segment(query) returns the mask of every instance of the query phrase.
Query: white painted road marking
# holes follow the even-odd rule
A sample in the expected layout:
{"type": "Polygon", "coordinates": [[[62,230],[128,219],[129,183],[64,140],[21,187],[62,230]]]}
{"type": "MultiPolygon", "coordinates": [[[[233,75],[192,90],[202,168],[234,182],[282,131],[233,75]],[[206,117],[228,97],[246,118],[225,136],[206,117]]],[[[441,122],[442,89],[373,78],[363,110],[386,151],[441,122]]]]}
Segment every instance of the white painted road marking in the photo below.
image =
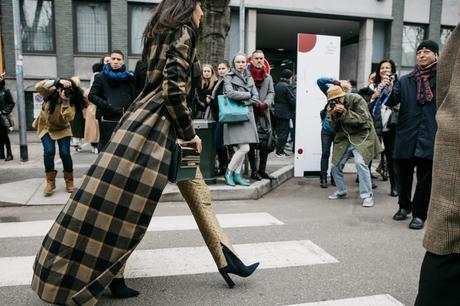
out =
{"type": "MultiPolygon", "coordinates": [[[[15,222],[0,223],[0,238],[30,237],[45,236],[53,224],[54,220],[43,220],[39,221],[15,222]]],[[[240,214],[218,214],[217,217],[220,223],[223,228],[254,227],[261,226],[284,225],[281,221],[267,213],[244,213],[240,214]]],[[[193,230],[197,229],[196,223],[192,216],[161,216],[153,218],[149,226],[148,231],[166,231],[193,230]]]]}
{"type": "Polygon", "coordinates": [[[353,298],[325,301],[309,303],[290,305],[288,306],[405,306],[390,295],[386,294],[384,295],[380,295],[368,296],[353,298]]]}
{"type": "MultiPolygon", "coordinates": [[[[184,248],[174,248],[134,251],[128,261],[125,273],[125,277],[134,278],[155,277],[177,275],[183,275],[218,272],[207,247],[186,247],[184,248]],[[180,258],[186,260],[178,260],[180,258]]],[[[335,258],[309,240],[287,241],[234,245],[236,250],[245,264],[249,264],[260,261],[260,269],[264,269],[305,266],[338,262],[335,258]]],[[[9,257],[0,258],[0,287],[8,286],[29,285],[32,277],[32,267],[35,256],[9,257]]]]}

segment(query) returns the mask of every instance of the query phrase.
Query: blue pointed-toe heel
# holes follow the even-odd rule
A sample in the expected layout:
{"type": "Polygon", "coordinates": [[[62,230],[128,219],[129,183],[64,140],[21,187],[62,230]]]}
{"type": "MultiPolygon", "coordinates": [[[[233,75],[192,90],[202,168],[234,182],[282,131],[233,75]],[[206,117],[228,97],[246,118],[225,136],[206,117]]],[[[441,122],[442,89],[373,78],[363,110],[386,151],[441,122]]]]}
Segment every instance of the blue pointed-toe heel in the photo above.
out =
{"type": "Polygon", "coordinates": [[[233,252],[228,249],[225,245],[221,244],[223,253],[227,262],[227,266],[223,268],[218,269],[220,273],[226,282],[229,288],[234,288],[235,284],[232,280],[228,274],[234,274],[241,277],[247,277],[251,275],[255,271],[259,265],[259,262],[253,264],[248,266],[244,265],[244,264],[233,252]]]}

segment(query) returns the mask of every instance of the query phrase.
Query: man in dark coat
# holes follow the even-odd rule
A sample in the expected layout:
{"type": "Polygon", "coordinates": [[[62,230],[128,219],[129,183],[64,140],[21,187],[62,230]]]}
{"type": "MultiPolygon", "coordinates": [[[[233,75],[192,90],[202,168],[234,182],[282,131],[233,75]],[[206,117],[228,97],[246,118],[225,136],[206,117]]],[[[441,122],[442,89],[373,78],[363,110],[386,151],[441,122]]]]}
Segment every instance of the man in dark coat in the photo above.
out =
{"type": "Polygon", "coordinates": [[[120,50],[115,50],[111,52],[109,64],[105,64],[102,72],[96,75],[88,96],[89,100],[97,106],[96,118],[99,120],[100,138],[99,143],[99,152],[103,149],[111,138],[113,132],[119,121],[132,102],[136,97],[136,91],[133,74],[128,71],[124,63],[124,55],[120,50]]]}
{"type": "Polygon", "coordinates": [[[413,218],[409,225],[410,229],[422,229],[426,220],[431,189],[434,142],[437,129],[436,116],[436,67],[439,49],[437,44],[430,40],[425,40],[418,45],[416,56],[416,66],[410,74],[404,76],[395,84],[392,94],[387,103],[388,107],[400,104],[399,117],[396,132],[394,158],[400,173],[400,182],[399,209],[392,219],[399,221],[405,220],[408,214],[413,213],[413,218]],[[417,183],[413,198],[411,197],[414,171],[416,167],[417,183]]]}
{"type": "Polygon", "coordinates": [[[276,119],[276,125],[275,125],[277,137],[276,154],[277,157],[283,157],[288,155],[283,151],[286,144],[290,126],[290,121],[295,115],[296,98],[291,87],[292,78],[293,74],[291,70],[285,69],[280,74],[280,80],[275,86],[275,105],[274,116],[276,119]]]}

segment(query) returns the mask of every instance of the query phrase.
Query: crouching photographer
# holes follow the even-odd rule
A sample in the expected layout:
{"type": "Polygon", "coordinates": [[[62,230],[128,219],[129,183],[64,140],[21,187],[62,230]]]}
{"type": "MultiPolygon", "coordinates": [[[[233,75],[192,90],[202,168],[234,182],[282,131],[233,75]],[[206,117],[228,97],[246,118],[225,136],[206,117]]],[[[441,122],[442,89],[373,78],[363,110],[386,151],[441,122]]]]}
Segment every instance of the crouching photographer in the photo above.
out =
{"type": "Polygon", "coordinates": [[[381,152],[382,148],[376,134],[366,101],[361,96],[352,93],[346,94],[341,87],[333,85],[327,90],[328,104],[327,108],[328,114],[328,121],[331,127],[336,133],[334,142],[331,173],[335,181],[338,190],[328,198],[332,200],[344,198],[347,196],[347,192],[343,175],[343,170],[346,163],[353,156],[359,179],[359,190],[363,207],[372,207],[374,204],[370,172],[367,166],[371,159],[381,152]]]}
{"type": "Polygon", "coordinates": [[[34,121],[32,125],[37,131],[37,135],[41,140],[44,151],[44,163],[46,175],[46,185],[44,191],[45,196],[51,195],[56,187],[55,181],[57,172],[54,167],[55,145],[57,140],[59,150],[59,154],[62,161],[67,192],[73,192],[73,164],[70,152],[70,143],[72,135],[70,123],[74,118],[76,109],[80,109],[84,107],[85,103],[82,90],[80,88],[80,79],[73,77],[69,79],[51,80],[42,80],[35,85],[35,89],[43,96],[44,101],[39,115],[34,121]]]}

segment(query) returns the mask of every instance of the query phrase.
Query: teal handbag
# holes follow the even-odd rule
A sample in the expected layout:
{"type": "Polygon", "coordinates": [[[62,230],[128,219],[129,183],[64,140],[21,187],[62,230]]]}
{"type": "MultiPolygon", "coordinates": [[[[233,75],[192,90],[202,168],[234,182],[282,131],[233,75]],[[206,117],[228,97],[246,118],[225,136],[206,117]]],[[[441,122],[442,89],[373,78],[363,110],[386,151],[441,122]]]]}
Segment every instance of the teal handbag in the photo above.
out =
{"type": "Polygon", "coordinates": [[[249,111],[248,107],[242,103],[236,102],[224,95],[219,95],[218,97],[219,117],[219,121],[225,123],[233,123],[249,121],[249,111]]]}

